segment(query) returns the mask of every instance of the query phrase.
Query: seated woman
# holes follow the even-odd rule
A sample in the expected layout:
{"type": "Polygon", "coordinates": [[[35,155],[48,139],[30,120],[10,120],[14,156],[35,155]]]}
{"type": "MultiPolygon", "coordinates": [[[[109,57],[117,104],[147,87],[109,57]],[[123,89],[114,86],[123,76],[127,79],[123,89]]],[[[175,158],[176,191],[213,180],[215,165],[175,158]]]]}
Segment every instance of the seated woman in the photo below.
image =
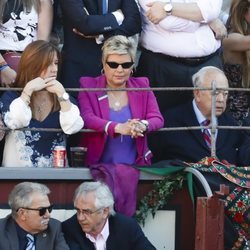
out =
{"type": "Polygon", "coordinates": [[[102,58],[103,70],[104,74],[96,78],[90,77],[84,77],[80,78],[80,83],[82,88],[107,88],[106,90],[88,91],[90,92],[83,91],[79,93],[78,101],[79,101],[81,115],[84,119],[86,128],[95,130],[95,133],[82,134],[81,145],[87,147],[86,164],[109,163],[135,164],[140,165],[150,164],[151,152],[148,148],[147,141],[147,133],[163,127],[163,118],[159,110],[156,99],[152,91],[142,91],[134,90],[129,92],[130,88],[149,88],[149,82],[147,78],[143,77],[137,78],[131,77],[136,55],[136,45],[130,40],[124,36],[119,35],[109,38],[104,44],[102,50],[103,51],[102,58]]]}
{"type": "Polygon", "coordinates": [[[53,160],[53,149],[57,146],[65,146],[66,142],[65,134],[70,134],[78,132],[83,126],[83,122],[78,107],[70,102],[69,97],[61,83],[56,80],[58,70],[59,52],[57,48],[52,43],[45,41],[39,40],[29,44],[24,51],[21,58],[19,67],[14,85],[16,87],[23,88],[21,92],[11,91],[7,91],[1,96],[0,103],[3,117],[5,125],[11,130],[6,134],[2,165],[6,167],[51,167],[53,160]],[[31,128],[43,128],[41,129],[51,128],[62,129],[64,132],[54,132],[43,130],[16,130],[24,127],[31,128]]]}
{"type": "Polygon", "coordinates": [[[148,148],[147,141],[147,133],[162,127],[164,123],[155,97],[152,91],[145,90],[141,91],[140,88],[149,88],[149,82],[147,78],[143,77],[137,78],[131,77],[136,55],[136,48],[135,43],[124,36],[119,35],[109,38],[104,44],[102,50],[102,61],[104,74],[96,78],[90,77],[84,77],[80,78],[80,83],[82,88],[107,88],[103,90],[89,91],[81,91],[78,98],[81,114],[86,124],[86,128],[95,130],[95,132],[83,133],[81,140],[81,146],[87,147],[85,164],[90,165],[90,169],[93,179],[102,181],[108,184],[114,195],[115,199],[115,207],[117,211],[127,215],[132,216],[136,210],[136,204],[137,184],[139,176],[139,171],[129,166],[133,164],[140,165],[147,165],[151,163],[151,152],[148,148]],[[130,91],[131,88],[137,88],[137,90],[130,91]]]}

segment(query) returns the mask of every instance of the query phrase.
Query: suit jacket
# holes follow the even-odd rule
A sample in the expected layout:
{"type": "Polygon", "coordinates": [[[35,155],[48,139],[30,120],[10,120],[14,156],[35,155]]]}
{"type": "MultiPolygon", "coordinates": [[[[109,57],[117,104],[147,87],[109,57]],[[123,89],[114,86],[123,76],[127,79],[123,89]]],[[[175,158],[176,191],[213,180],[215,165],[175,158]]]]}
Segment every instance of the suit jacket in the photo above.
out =
{"type": "Polygon", "coordinates": [[[73,32],[73,28],[88,36],[96,36],[102,34],[106,38],[115,35],[133,36],[141,31],[141,20],[139,10],[135,0],[108,0],[108,14],[102,14],[102,0],[62,0],[60,1],[62,9],[64,30],[64,43],[62,51],[63,57],[62,81],[65,87],[75,87],[79,88],[79,80],[80,76],[98,76],[101,72],[102,67],[101,60],[101,48],[103,44],[97,44],[95,38],[85,38],[73,32]],[[120,26],[117,22],[112,12],[120,9],[124,15],[124,20],[120,26]]]}
{"type": "Polygon", "coordinates": [[[120,35],[131,36],[141,32],[141,21],[138,6],[134,0],[116,0],[108,1],[108,14],[102,14],[102,0],[61,0],[60,2],[62,9],[64,24],[64,44],[63,51],[69,52],[68,56],[72,59],[83,61],[87,58],[82,58],[82,56],[92,52],[91,48],[100,48],[102,45],[97,46],[95,38],[85,38],[79,35],[77,35],[73,32],[73,28],[75,28],[86,36],[94,36],[102,34],[106,37],[109,37],[113,35],[120,35]],[[120,9],[124,15],[124,20],[120,27],[112,13],[113,12],[120,9]]]}
{"type": "MultiPolygon", "coordinates": [[[[51,218],[49,222],[49,224],[47,230],[37,234],[36,239],[36,250],[69,250],[69,248],[65,241],[65,240],[61,231],[61,224],[60,222],[56,220],[51,218]]],[[[0,219],[0,250],[18,250],[19,248],[19,244],[18,237],[14,220],[12,218],[9,214],[8,216],[2,219],[0,219]]]]}
{"type": "MultiPolygon", "coordinates": [[[[184,131],[166,131],[158,134],[153,140],[154,142],[152,146],[153,153],[157,154],[156,160],[173,159],[178,159],[189,162],[196,162],[205,157],[211,155],[210,151],[203,137],[201,130],[188,130],[184,131]]],[[[233,164],[242,165],[250,165],[250,148],[249,133],[238,130],[220,129],[219,128],[216,140],[216,152],[220,161],[224,159],[233,164]]],[[[192,102],[189,102],[185,104],[170,109],[164,113],[165,123],[165,127],[177,127],[200,126],[193,109],[192,102]]],[[[221,116],[218,117],[218,126],[237,126],[236,122],[229,113],[224,112],[221,116]]]]}
{"type": "MultiPolygon", "coordinates": [[[[109,250],[154,250],[156,249],[149,241],[145,236],[141,229],[139,225],[133,218],[125,216],[121,214],[117,214],[109,218],[109,236],[106,243],[106,249],[109,250]]],[[[62,223],[62,228],[65,235],[66,241],[70,247],[71,250],[95,250],[93,243],[88,239],[78,223],[76,214],[69,219],[62,223]]]]}
{"type": "MultiPolygon", "coordinates": [[[[88,148],[86,156],[86,164],[94,164],[99,163],[100,158],[101,158],[108,135],[114,137],[115,135],[115,127],[118,123],[112,121],[108,127],[107,134],[103,131],[109,121],[109,108],[108,97],[106,91],[89,91],[91,92],[81,91],[78,98],[81,115],[85,123],[85,127],[95,130],[100,133],[83,133],[81,140],[81,145],[88,148]]],[[[155,97],[152,91],[128,91],[129,106],[132,114],[132,118],[145,119],[149,122],[148,132],[156,130],[163,126],[163,118],[161,114],[155,97]]],[[[137,157],[136,164],[142,165],[145,164],[150,164],[151,152],[148,148],[147,141],[147,136],[136,138],[137,157]]],[[[96,78],[86,77],[81,77],[80,82],[82,88],[106,88],[106,79],[104,75],[96,78]]],[[[127,83],[127,88],[146,88],[150,86],[147,78],[136,78],[130,77],[127,83]]]]}

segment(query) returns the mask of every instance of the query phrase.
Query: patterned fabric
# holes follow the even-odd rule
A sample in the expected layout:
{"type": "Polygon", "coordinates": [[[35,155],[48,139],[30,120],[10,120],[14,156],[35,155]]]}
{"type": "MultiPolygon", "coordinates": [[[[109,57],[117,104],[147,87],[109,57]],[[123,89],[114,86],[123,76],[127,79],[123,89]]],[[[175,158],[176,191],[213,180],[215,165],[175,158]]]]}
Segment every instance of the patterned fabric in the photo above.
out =
{"type": "Polygon", "coordinates": [[[30,234],[27,234],[26,237],[28,242],[25,250],[35,250],[35,247],[34,236],[30,234]]]}
{"type": "Polygon", "coordinates": [[[0,113],[0,141],[4,138],[5,134],[4,126],[5,128],[5,126],[2,119],[2,115],[0,113]]]}
{"type": "Polygon", "coordinates": [[[236,185],[245,188],[250,189],[250,166],[241,167],[237,167],[231,164],[224,162],[220,162],[216,160],[218,159],[206,157],[199,162],[197,163],[191,163],[192,167],[205,172],[216,172],[220,174],[225,178],[236,185]]]}
{"type": "Polygon", "coordinates": [[[250,195],[249,190],[247,190],[241,187],[236,187],[225,199],[225,212],[231,220],[239,233],[239,236],[245,236],[248,238],[250,235],[250,195]]]}
{"type": "MultiPolygon", "coordinates": [[[[41,130],[42,131],[16,130],[11,130],[6,133],[5,140],[5,145],[3,161],[3,166],[30,167],[53,167],[53,151],[56,146],[66,146],[66,135],[62,132],[49,132],[41,130]],[[11,160],[11,164],[9,163],[11,160]]],[[[59,120],[59,111],[48,114],[50,115],[42,122],[32,118],[27,128],[61,128],[59,120]]],[[[2,96],[0,101],[0,105],[3,117],[9,111],[10,103],[18,97],[18,93],[13,91],[9,92],[5,92],[2,96]]],[[[23,110],[23,115],[25,115],[25,111],[23,110]]]]}
{"type": "MultiPolygon", "coordinates": [[[[237,91],[230,91],[227,106],[228,110],[232,113],[233,117],[237,120],[239,125],[242,125],[243,121],[249,114],[249,92],[237,91]]],[[[224,71],[229,81],[229,87],[232,88],[242,88],[242,81],[243,69],[242,65],[238,64],[224,64],[224,71]]]]}
{"type": "Polygon", "coordinates": [[[3,19],[3,23],[0,27],[0,50],[4,50],[23,51],[26,46],[37,38],[38,14],[34,8],[27,12],[24,11],[22,6],[17,10],[15,4],[16,1],[12,0],[8,0],[6,6],[3,19]]]}
{"type": "Polygon", "coordinates": [[[205,120],[200,124],[203,126],[205,126],[205,128],[204,127],[202,132],[203,136],[203,137],[208,147],[211,148],[211,135],[208,129],[209,128],[206,128],[210,123],[210,120],[205,120]]]}
{"type": "Polygon", "coordinates": [[[225,213],[230,220],[237,231],[241,242],[248,240],[250,240],[250,166],[240,167],[235,166],[225,161],[220,163],[216,158],[207,157],[196,163],[190,163],[189,165],[194,168],[202,172],[214,173],[218,173],[229,181],[229,182],[234,184],[232,189],[229,195],[224,198],[225,204],[225,213]]]}

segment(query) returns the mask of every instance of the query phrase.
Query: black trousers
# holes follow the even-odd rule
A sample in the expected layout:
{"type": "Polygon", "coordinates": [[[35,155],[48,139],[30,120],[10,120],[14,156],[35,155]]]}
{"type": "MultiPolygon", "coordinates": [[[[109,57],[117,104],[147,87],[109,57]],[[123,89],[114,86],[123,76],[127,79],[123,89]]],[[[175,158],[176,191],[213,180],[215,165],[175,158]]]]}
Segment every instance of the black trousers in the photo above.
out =
{"type": "MultiPolygon", "coordinates": [[[[205,66],[214,66],[222,69],[222,63],[219,51],[209,56],[201,58],[192,58],[188,59],[182,58],[176,58],[165,55],[159,53],[155,53],[146,49],[142,49],[141,56],[140,55],[138,66],[136,70],[136,76],[145,76],[149,78],[151,87],[193,87],[192,82],[192,75],[200,69],[205,66]]],[[[184,91],[156,91],[154,92],[156,96],[161,112],[164,113],[164,110],[182,103],[184,103],[192,98],[193,98],[192,90],[184,91]]]]}

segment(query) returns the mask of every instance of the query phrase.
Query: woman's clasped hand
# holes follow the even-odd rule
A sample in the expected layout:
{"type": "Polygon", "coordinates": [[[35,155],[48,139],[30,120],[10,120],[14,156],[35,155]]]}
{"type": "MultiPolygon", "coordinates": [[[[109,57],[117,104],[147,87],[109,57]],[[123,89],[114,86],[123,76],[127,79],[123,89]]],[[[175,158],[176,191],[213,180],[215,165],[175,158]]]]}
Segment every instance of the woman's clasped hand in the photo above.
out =
{"type": "Polygon", "coordinates": [[[124,123],[120,123],[116,125],[115,130],[115,132],[120,134],[123,135],[130,135],[131,137],[132,138],[143,137],[147,129],[146,125],[143,124],[140,120],[141,119],[128,119],[128,121],[124,123]]]}

